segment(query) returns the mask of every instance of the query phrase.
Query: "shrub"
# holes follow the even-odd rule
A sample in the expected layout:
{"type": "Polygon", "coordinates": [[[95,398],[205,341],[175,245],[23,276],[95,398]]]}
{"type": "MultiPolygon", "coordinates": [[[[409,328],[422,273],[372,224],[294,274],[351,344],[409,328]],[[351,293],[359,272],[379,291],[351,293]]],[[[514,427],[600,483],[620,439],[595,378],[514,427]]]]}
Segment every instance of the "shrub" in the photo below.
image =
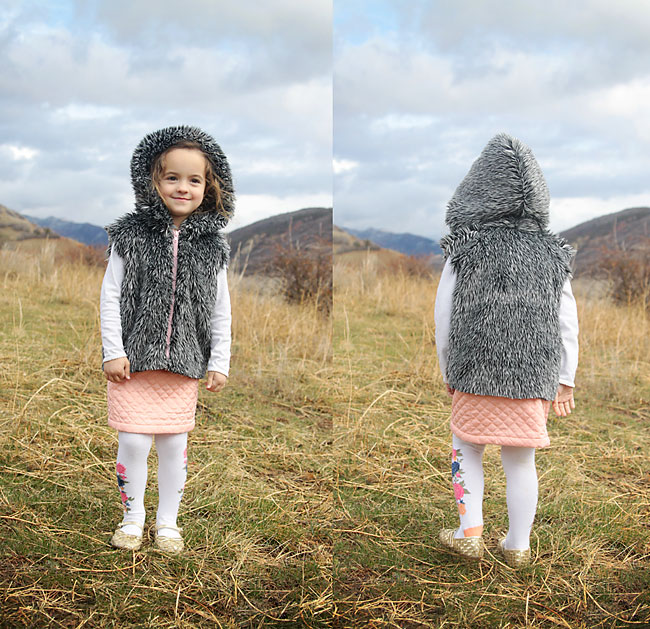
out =
{"type": "Polygon", "coordinates": [[[390,274],[400,274],[415,278],[432,279],[434,272],[432,261],[432,256],[405,255],[393,258],[386,262],[385,271],[390,274]]]}
{"type": "Polygon", "coordinates": [[[644,241],[641,245],[629,250],[619,249],[603,248],[601,261],[599,265],[600,270],[604,271],[611,283],[611,295],[615,302],[625,304],[642,303],[647,309],[650,305],[650,238],[644,241]]]}
{"type": "Polygon", "coordinates": [[[327,315],[331,312],[332,302],[332,247],[331,242],[322,239],[308,247],[302,248],[296,243],[291,242],[287,245],[276,245],[274,255],[267,268],[267,272],[280,280],[282,293],[287,301],[293,303],[314,302],[320,311],[327,315]]]}
{"type": "Polygon", "coordinates": [[[77,248],[70,248],[66,249],[57,256],[57,260],[66,263],[78,263],[86,266],[103,268],[106,264],[106,248],[87,245],[82,245],[77,248]]]}

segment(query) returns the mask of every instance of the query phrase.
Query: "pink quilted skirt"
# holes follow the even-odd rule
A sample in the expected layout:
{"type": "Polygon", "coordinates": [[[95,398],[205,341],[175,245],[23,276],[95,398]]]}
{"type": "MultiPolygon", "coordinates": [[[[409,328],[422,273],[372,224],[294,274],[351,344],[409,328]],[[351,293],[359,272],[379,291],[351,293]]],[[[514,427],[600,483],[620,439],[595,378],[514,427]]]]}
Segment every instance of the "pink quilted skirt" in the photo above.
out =
{"type": "Polygon", "coordinates": [[[529,447],[545,447],[550,445],[546,424],[551,402],[541,399],[513,399],[501,397],[475,395],[455,390],[452,401],[452,410],[450,424],[451,431],[460,438],[471,443],[529,447]]]}
{"type": "Polygon", "coordinates": [[[195,416],[198,393],[198,380],[178,374],[160,370],[131,373],[131,379],[118,383],[107,382],[108,424],[119,431],[150,434],[189,432],[195,425],[195,416]]]}

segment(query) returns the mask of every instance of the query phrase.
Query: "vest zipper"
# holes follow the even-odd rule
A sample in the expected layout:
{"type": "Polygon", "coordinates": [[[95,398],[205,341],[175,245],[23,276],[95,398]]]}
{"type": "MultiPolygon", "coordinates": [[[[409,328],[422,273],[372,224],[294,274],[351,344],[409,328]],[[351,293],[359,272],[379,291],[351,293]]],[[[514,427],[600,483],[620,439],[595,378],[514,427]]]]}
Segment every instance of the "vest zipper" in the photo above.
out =
{"type": "Polygon", "coordinates": [[[168,322],[166,342],[166,358],[169,359],[170,355],[170,347],[172,328],[172,323],[174,308],[176,283],[178,260],[178,253],[179,229],[173,229],[173,242],[172,246],[173,252],[172,281],[172,296],[168,322]]]}

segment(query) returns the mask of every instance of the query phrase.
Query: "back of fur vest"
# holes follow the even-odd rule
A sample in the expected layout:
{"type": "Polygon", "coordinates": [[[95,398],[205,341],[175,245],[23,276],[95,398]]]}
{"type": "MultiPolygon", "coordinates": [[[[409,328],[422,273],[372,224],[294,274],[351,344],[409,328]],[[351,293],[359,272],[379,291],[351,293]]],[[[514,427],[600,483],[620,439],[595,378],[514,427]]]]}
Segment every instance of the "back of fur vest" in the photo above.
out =
{"type": "Polygon", "coordinates": [[[456,274],[449,343],[447,378],[451,388],[471,394],[506,397],[515,399],[538,398],[553,400],[558,386],[561,355],[561,343],[558,315],[563,285],[569,274],[573,251],[565,242],[547,230],[549,195],[541,170],[530,149],[518,140],[501,133],[489,142],[455,192],[448,206],[446,222],[452,231],[440,243],[456,274]]]}
{"type": "Polygon", "coordinates": [[[217,274],[228,262],[230,248],[221,230],[227,223],[234,209],[234,195],[231,174],[225,155],[212,137],[195,127],[177,126],[160,130],[146,136],[136,148],[131,163],[131,172],[136,201],[135,210],[123,216],[107,228],[109,236],[109,252],[114,249],[124,260],[124,277],[121,289],[120,307],[123,343],[132,371],[165,370],[195,378],[204,377],[210,355],[211,334],[210,321],[217,294],[217,274]],[[169,211],[152,185],[151,170],[153,162],[158,155],[183,139],[197,142],[209,158],[221,182],[226,216],[200,207],[183,221],[179,229],[176,280],[173,287],[173,223],[169,211]],[[173,314],[169,344],[167,338],[170,312],[173,314]]]}

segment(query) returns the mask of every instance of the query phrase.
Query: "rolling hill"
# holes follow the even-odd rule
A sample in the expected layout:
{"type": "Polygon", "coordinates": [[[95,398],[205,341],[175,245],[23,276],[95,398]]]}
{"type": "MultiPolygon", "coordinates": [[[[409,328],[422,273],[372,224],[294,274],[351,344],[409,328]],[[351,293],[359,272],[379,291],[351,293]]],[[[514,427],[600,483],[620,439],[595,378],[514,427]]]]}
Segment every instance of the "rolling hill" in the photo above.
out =
{"type": "Polygon", "coordinates": [[[332,208],[307,208],[270,217],[235,230],[227,234],[231,246],[233,265],[247,274],[264,273],[279,248],[291,245],[301,249],[321,252],[325,249],[331,252],[332,246],[332,208]]]}
{"type": "Polygon", "coordinates": [[[104,251],[84,244],[73,239],[61,236],[50,229],[36,224],[23,215],[0,204],[0,247],[11,250],[21,251],[40,252],[47,246],[51,249],[55,260],[66,259],[70,261],[81,261],[88,264],[102,266],[104,262],[104,251]]]}
{"type": "Polygon", "coordinates": [[[60,236],[47,227],[39,226],[26,217],[10,209],[3,205],[0,205],[0,243],[11,242],[18,242],[33,239],[41,239],[48,238],[55,239],[60,236]]]}
{"type": "Polygon", "coordinates": [[[349,232],[335,225],[333,227],[333,250],[335,254],[340,254],[357,251],[376,250],[380,249],[380,246],[369,240],[362,240],[349,232]]]}
{"type": "Polygon", "coordinates": [[[650,207],[635,207],[598,217],[580,224],[562,232],[560,235],[568,240],[578,251],[574,265],[574,273],[588,275],[598,274],[599,264],[607,250],[647,250],[650,245],[650,207]]]}
{"type": "MultiPolygon", "coordinates": [[[[566,238],[578,251],[574,265],[574,275],[598,275],[600,271],[600,263],[608,251],[621,250],[625,251],[646,250],[650,247],[650,207],[634,207],[598,217],[582,223],[560,233],[562,237],[566,238]]],[[[334,226],[334,246],[336,255],[357,251],[385,249],[412,255],[434,254],[434,265],[441,262],[439,245],[431,239],[410,234],[396,234],[372,228],[361,230],[342,228],[334,226]]]]}
{"type": "MultiPolygon", "coordinates": [[[[306,208],[301,210],[277,215],[238,229],[227,235],[232,247],[234,264],[246,269],[246,274],[263,272],[278,248],[290,243],[300,248],[316,250],[330,247],[338,255],[372,251],[398,252],[408,255],[432,255],[433,265],[440,264],[439,246],[432,239],[410,234],[397,234],[375,229],[357,230],[343,229],[332,225],[332,208],[306,208]]],[[[576,274],[598,274],[600,260],[608,250],[646,250],[650,245],[650,207],[634,207],[586,221],[561,233],[578,251],[574,269],[576,274]]],[[[86,223],[76,223],[55,218],[39,219],[25,216],[0,204],[0,245],[16,248],[38,249],[47,241],[59,241],[57,247],[67,254],[83,247],[81,243],[104,247],[106,243],[105,231],[101,227],[86,223]]]]}
{"type": "MultiPolygon", "coordinates": [[[[332,208],[306,208],[301,210],[273,216],[230,232],[227,237],[231,245],[234,266],[244,270],[246,274],[263,273],[279,247],[294,246],[305,250],[322,252],[324,248],[331,255],[332,239],[332,208]]],[[[27,217],[0,205],[0,245],[11,248],[38,249],[46,242],[56,240],[58,249],[67,256],[76,251],[85,252],[87,247],[103,249],[107,242],[104,228],[86,223],[77,223],[54,218],[38,219],[27,217]],[[45,225],[36,224],[37,220],[45,225]]]]}

